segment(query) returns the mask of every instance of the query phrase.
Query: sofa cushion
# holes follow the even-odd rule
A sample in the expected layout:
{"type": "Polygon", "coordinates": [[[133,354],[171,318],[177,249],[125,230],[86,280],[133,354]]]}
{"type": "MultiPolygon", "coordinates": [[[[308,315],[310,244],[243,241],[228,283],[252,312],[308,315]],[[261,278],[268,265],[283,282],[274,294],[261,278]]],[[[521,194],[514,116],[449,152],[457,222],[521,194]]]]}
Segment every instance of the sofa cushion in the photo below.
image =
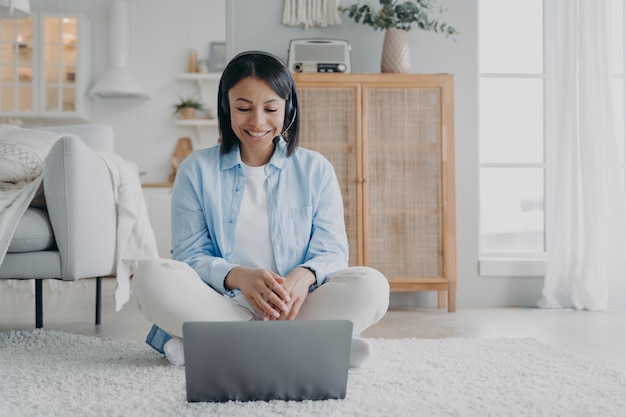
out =
{"type": "Polygon", "coordinates": [[[0,125],[0,182],[14,184],[31,181],[38,177],[42,170],[43,162],[54,143],[59,139],[60,134],[55,132],[41,131],[33,131],[15,126],[7,125],[0,125]]]}
{"type": "Polygon", "coordinates": [[[29,207],[24,214],[18,224],[8,249],[8,253],[25,252],[32,252],[46,250],[55,246],[55,240],[49,219],[46,210],[33,207],[29,207]]]}

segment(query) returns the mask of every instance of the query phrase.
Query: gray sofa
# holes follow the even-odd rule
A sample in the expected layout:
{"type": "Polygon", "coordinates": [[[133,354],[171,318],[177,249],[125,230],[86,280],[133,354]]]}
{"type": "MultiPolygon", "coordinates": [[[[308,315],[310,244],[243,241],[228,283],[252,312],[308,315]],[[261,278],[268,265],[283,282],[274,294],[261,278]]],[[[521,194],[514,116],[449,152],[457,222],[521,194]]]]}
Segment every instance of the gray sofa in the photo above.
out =
{"type": "Polygon", "coordinates": [[[111,126],[91,124],[44,128],[61,133],[68,133],[73,135],[63,135],[52,147],[46,159],[44,170],[43,188],[45,196],[45,205],[35,200],[20,220],[4,260],[0,266],[0,279],[35,280],[35,292],[36,328],[43,327],[42,279],[56,279],[69,281],[96,277],[96,324],[100,324],[101,294],[101,277],[115,274],[116,226],[116,207],[113,186],[109,171],[104,161],[95,152],[114,152],[114,136],[111,126]]]}

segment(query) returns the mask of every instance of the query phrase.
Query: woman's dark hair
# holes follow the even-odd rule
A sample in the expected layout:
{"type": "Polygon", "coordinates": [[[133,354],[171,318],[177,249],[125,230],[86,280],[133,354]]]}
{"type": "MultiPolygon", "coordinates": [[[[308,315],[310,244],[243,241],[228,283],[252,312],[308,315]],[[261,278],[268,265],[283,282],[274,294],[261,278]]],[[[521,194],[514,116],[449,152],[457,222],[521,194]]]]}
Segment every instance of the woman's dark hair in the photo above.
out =
{"type": "Polygon", "coordinates": [[[299,117],[297,93],[294,80],[284,63],[278,58],[268,53],[259,51],[249,51],[237,55],[230,61],[224,70],[218,87],[218,120],[222,139],[220,151],[224,154],[230,152],[239,140],[232,129],[230,117],[230,108],[228,98],[228,91],[241,80],[248,77],[254,77],[264,81],[282,98],[286,100],[283,130],[281,133],[288,145],[287,150],[287,155],[291,155],[299,145],[299,117]]]}

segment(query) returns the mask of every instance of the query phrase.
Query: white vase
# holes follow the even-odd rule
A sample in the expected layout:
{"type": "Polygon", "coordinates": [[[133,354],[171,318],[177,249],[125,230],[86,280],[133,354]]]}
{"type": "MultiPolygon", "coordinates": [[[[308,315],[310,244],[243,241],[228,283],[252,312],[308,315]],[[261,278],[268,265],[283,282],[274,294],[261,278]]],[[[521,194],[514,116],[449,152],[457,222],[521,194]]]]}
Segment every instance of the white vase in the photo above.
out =
{"type": "Polygon", "coordinates": [[[397,29],[388,29],[385,33],[381,62],[381,73],[409,73],[411,70],[410,52],[407,33],[405,30],[397,29]]]}

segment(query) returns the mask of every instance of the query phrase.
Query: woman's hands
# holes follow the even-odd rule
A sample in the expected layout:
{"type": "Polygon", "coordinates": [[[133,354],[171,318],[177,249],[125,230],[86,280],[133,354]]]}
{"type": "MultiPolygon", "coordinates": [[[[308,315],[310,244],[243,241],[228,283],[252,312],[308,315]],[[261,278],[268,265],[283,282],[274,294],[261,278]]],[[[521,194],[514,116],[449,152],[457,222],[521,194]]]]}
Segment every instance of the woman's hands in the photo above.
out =
{"type": "Polygon", "coordinates": [[[316,278],[313,272],[306,268],[299,267],[294,269],[285,277],[285,281],[282,285],[290,296],[291,300],[288,304],[289,311],[285,311],[276,319],[281,320],[293,320],[298,313],[309,292],[309,287],[316,282],[316,278]]]}
{"type": "Polygon", "coordinates": [[[225,282],[226,288],[239,288],[250,304],[266,318],[278,319],[282,314],[289,311],[288,303],[291,301],[288,293],[282,286],[286,279],[267,269],[255,269],[241,266],[237,266],[230,271],[226,277],[225,282]]]}
{"type": "Polygon", "coordinates": [[[312,271],[305,268],[297,268],[293,270],[284,278],[267,269],[259,269],[237,266],[230,271],[226,278],[225,283],[227,288],[239,288],[250,304],[263,315],[265,320],[294,320],[308,293],[309,288],[315,281],[315,276],[312,271]]]}

